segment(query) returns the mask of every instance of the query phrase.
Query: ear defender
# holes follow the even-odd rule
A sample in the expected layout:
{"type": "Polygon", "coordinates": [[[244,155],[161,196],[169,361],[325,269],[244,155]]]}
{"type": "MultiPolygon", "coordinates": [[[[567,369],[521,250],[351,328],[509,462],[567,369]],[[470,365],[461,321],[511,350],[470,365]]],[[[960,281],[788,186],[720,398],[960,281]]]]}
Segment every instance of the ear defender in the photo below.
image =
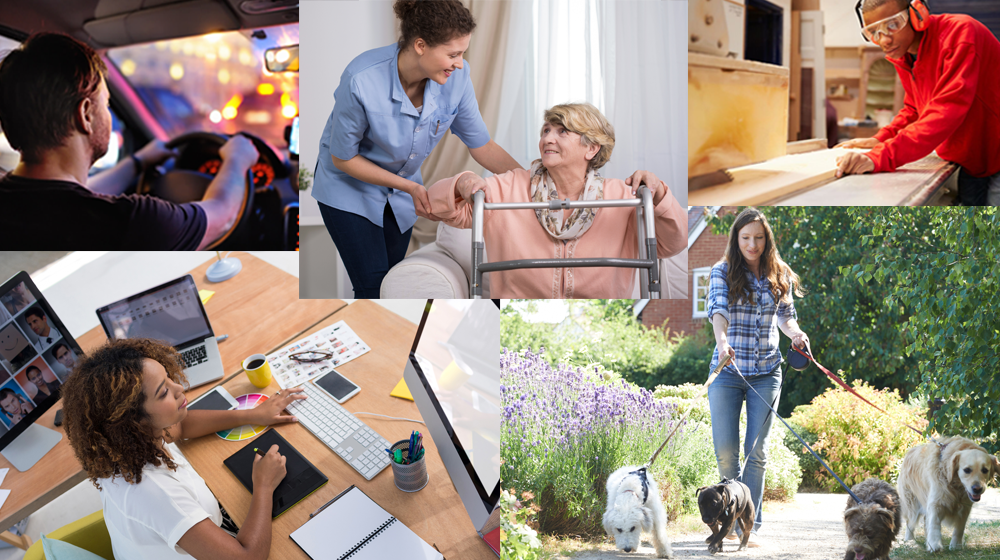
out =
{"type": "Polygon", "coordinates": [[[915,31],[921,32],[927,29],[929,25],[930,11],[928,6],[925,0],[911,0],[909,8],[910,23],[915,31]]]}
{"type": "MultiPolygon", "coordinates": [[[[914,30],[920,32],[926,30],[929,25],[930,12],[928,0],[911,0],[908,8],[909,12],[909,21],[914,30]]],[[[864,0],[858,0],[854,10],[863,29],[865,25],[862,13],[862,7],[864,0]]],[[[871,42],[863,32],[863,36],[866,42],[871,42]]]]}

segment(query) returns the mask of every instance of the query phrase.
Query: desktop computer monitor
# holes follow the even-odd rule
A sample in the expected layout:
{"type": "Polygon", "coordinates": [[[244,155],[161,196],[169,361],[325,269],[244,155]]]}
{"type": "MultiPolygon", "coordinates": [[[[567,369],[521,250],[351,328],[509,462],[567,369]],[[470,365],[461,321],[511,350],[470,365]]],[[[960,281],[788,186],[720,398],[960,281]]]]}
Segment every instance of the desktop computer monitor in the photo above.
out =
{"type": "Polygon", "coordinates": [[[73,370],[83,352],[26,272],[21,271],[0,286],[0,452],[20,471],[27,470],[62,438],[59,432],[34,424],[37,420],[59,400],[62,385],[73,370]]]}
{"type": "Polygon", "coordinates": [[[500,324],[499,302],[488,300],[428,300],[404,372],[404,378],[436,447],[474,525],[481,534],[498,503],[500,492],[500,324]]]}

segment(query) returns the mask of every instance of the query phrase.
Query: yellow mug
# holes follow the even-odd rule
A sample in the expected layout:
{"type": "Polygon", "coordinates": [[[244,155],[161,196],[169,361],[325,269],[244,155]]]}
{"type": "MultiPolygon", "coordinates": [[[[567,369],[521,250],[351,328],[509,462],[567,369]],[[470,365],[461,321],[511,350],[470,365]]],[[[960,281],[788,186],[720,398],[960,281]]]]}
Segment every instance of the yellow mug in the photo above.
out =
{"type": "Polygon", "coordinates": [[[249,379],[257,388],[266,388],[272,382],[272,374],[270,366],[266,358],[263,354],[254,354],[244,360],[242,366],[246,372],[249,379]]]}

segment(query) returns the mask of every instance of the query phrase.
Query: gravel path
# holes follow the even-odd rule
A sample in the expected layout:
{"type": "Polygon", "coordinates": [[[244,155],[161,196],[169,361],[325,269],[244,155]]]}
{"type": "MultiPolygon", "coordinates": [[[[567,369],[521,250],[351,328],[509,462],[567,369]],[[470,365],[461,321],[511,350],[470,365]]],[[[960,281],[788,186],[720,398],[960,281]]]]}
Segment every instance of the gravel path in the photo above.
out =
{"type": "MultiPolygon", "coordinates": [[[[848,541],[843,526],[842,513],[846,505],[846,494],[813,494],[799,493],[793,502],[765,504],[765,522],[760,531],[761,548],[749,548],[740,552],[735,551],[738,541],[724,541],[724,552],[717,558],[766,558],[778,560],[825,560],[842,558],[848,541]]],[[[704,541],[709,534],[707,526],[703,533],[671,534],[671,542],[675,557],[712,557],[704,541]]],[[[636,553],[629,554],[614,549],[612,544],[601,545],[599,550],[582,551],[573,556],[573,560],[588,560],[635,559],[654,556],[654,550],[647,541],[636,553]]],[[[1000,519],[1000,491],[990,488],[984,495],[982,501],[973,507],[970,521],[994,521],[1000,519]]],[[[951,532],[945,529],[946,543],[951,532]]],[[[923,532],[922,528],[918,533],[918,539],[923,532]]],[[[899,537],[904,535],[905,525],[899,537]]]]}

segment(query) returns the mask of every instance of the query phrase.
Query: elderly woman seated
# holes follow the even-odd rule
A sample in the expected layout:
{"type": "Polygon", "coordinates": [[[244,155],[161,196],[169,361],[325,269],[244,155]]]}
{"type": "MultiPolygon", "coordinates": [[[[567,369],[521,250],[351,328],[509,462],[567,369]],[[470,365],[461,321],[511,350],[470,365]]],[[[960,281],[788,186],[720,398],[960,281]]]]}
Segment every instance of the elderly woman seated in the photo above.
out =
{"type": "MultiPolygon", "coordinates": [[[[432,213],[453,227],[470,228],[472,221],[472,194],[484,190],[487,202],[547,202],[554,199],[591,200],[634,198],[640,179],[648,186],[653,197],[658,258],[667,258],[684,250],[687,242],[687,214],[664,183],[651,173],[638,173],[627,181],[602,177],[598,170],[609,161],[615,143],[613,127],[597,109],[589,104],[566,104],[553,107],[545,112],[539,147],[541,158],[534,161],[528,171],[520,169],[484,179],[469,171],[437,182],[428,189],[432,213]]],[[[635,206],[556,210],[505,210],[484,212],[483,224],[487,258],[493,262],[532,258],[638,258],[635,206]]],[[[544,268],[491,272],[491,298],[632,298],[637,268],[544,268]]]]}

